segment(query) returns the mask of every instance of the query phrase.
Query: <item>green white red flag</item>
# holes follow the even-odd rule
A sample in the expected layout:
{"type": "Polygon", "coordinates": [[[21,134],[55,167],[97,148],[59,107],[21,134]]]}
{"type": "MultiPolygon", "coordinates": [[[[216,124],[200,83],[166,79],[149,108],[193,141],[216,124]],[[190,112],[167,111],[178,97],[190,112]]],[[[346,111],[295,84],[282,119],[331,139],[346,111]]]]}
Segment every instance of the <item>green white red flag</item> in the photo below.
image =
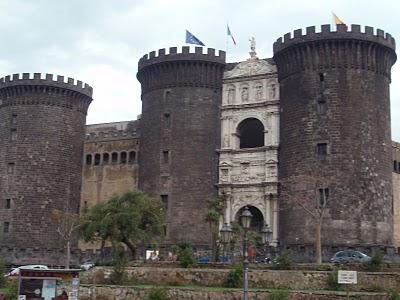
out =
{"type": "Polygon", "coordinates": [[[231,37],[232,40],[234,45],[236,45],[236,42],[232,34],[228,25],[227,26],[227,35],[231,37]]]}

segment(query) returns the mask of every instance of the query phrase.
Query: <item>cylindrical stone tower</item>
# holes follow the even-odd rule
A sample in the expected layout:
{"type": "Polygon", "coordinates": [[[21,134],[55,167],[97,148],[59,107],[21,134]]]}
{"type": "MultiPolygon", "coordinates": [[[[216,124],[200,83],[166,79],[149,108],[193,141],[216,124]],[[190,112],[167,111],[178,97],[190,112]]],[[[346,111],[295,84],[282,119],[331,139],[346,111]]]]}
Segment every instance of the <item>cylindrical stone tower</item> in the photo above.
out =
{"type": "Polygon", "coordinates": [[[210,230],[205,220],[208,201],[216,197],[217,171],[218,159],[216,150],[219,146],[219,108],[221,101],[222,77],[225,64],[225,52],[221,51],[215,56],[215,49],[210,49],[203,55],[201,47],[195,47],[195,53],[190,53],[190,47],[182,47],[182,53],[177,53],[177,47],[169,48],[169,55],[162,48],[158,53],[152,52],[140,59],[137,77],[142,86],[142,114],[140,123],[139,188],[153,196],[160,197],[167,207],[167,242],[190,241],[198,245],[210,243],[210,230]]]}
{"type": "Polygon", "coordinates": [[[65,257],[62,253],[64,245],[50,219],[51,212],[56,209],[66,212],[79,213],[83,149],[87,108],[92,100],[92,88],[78,80],[76,84],[71,77],[65,83],[63,75],[53,79],[53,74],[47,74],[43,79],[39,73],[32,74],[24,73],[21,78],[18,74],[0,79],[0,222],[0,256],[8,262],[17,264],[32,263],[40,263],[55,264],[64,263],[65,257]]]}
{"type": "Polygon", "coordinates": [[[366,27],[362,33],[359,25],[352,25],[349,30],[345,25],[337,25],[337,31],[331,31],[330,25],[322,25],[321,32],[315,32],[315,27],[308,27],[304,36],[301,29],[294,31],[294,37],[289,33],[274,43],[274,59],[277,65],[280,85],[281,114],[279,168],[279,178],[281,185],[280,231],[281,243],[286,246],[297,244],[312,244],[315,239],[315,221],[304,207],[317,214],[323,209],[322,228],[322,244],[336,248],[353,246],[368,247],[392,244],[392,208],[390,106],[389,88],[391,67],[396,60],[394,39],[379,29],[374,33],[373,27],[366,27]]]}

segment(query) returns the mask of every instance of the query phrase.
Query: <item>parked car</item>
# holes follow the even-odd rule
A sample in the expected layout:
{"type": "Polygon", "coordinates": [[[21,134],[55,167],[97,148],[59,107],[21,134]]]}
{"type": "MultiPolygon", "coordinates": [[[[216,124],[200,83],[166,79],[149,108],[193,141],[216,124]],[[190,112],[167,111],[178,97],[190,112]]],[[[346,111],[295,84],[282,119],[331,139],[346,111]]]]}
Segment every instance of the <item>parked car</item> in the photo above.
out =
{"type": "Polygon", "coordinates": [[[45,265],[25,265],[23,266],[19,266],[21,267],[14,268],[7,273],[6,276],[9,277],[18,276],[20,272],[21,269],[47,269],[49,268],[45,265]]]}
{"type": "Polygon", "coordinates": [[[371,257],[361,252],[353,250],[343,250],[345,251],[340,251],[336,253],[335,254],[331,259],[331,262],[336,263],[360,262],[367,262],[371,260],[371,257]]]}
{"type": "Polygon", "coordinates": [[[95,265],[95,263],[91,261],[87,261],[80,265],[80,268],[86,271],[94,267],[95,265]]]}

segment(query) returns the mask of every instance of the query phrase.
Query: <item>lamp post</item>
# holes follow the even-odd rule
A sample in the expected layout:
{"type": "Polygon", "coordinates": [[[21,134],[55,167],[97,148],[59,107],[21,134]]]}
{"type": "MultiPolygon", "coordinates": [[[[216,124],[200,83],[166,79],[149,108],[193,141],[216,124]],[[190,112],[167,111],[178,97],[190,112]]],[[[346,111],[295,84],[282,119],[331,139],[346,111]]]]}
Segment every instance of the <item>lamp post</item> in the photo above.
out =
{"type": "Polygon", "coordinates": [[[226,247],[227,243],[229,243],[231,237],[232,231],[232,230],[228,224],[229,223],[225,223],[222,227],[220,231],[222,243],[223,243],[223,256],[222,261],[225,262],[224,259],[224,258],[226,254],[226,247]]]}
{"type": "Polygon", "coordinates": [[[243,257],[244,279],[244,284],[243,293],[244,291],[243,298],[244,300],[248,300],[248,267],[249,263],[248,256],[248,242],[247,233],[250,227],[251,223],[252,215],[248,209],[246,206],[240,216],[240,220],[243,230],[244,228],[243,249],[243,257]]]}
{"type": "MultiPolygon", "coordinates": [[[[265,224],[265,225],[261,231],[262,235],[262,241],[265,247],[265,253],[267,257],[267,249],[269,246],[272,240],[273,232],[271,228],[268,224],[265,224]]],[[[269,252],[268,250],[268,254],[269,256],[269,252]]]]}

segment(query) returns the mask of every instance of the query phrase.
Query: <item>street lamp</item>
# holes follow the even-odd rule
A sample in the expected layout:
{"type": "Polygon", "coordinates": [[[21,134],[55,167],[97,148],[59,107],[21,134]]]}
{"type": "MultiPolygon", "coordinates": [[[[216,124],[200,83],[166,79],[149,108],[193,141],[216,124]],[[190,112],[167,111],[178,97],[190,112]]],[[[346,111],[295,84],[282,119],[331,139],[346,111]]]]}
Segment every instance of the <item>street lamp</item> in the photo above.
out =
{"type": "MultiPolygon", "coordinates": [[[[265,224],[265,225],[261,231],[262,235],[262,241],[265,247],[265,253],[267,257],[267,249],[267,248],[270,244],[272,240],[273,232],[271,228],[268,224],[265,224]]],[[[269,257],[267,258],[270,259],[269,257]]],[[[269,256],[269,252],[268,254],[269,256]]]]}
{"type": "Polygon", "coordinates": [[[244,294],[243,300],[248,300],[248,267],[249,263],[248,256],[248,242],[247,233],[250,227],[251,223],[252,215],[246,206],[240,216],[240,221],[243,229],[244,229],[243,250],[243,257],[244,279],[244,286],[243,290],[244,294]]]}
{"type": "Polygon", "coordinates": [[[232,231],[232,230],[228,224],[229,223],[225,223],[222,227],[220,231],[222,243],[223,243],[223,258],[222,260],[224,263],[224,259],[226,255],[226,246],[229,242],[231,237],[232,231]]]}

